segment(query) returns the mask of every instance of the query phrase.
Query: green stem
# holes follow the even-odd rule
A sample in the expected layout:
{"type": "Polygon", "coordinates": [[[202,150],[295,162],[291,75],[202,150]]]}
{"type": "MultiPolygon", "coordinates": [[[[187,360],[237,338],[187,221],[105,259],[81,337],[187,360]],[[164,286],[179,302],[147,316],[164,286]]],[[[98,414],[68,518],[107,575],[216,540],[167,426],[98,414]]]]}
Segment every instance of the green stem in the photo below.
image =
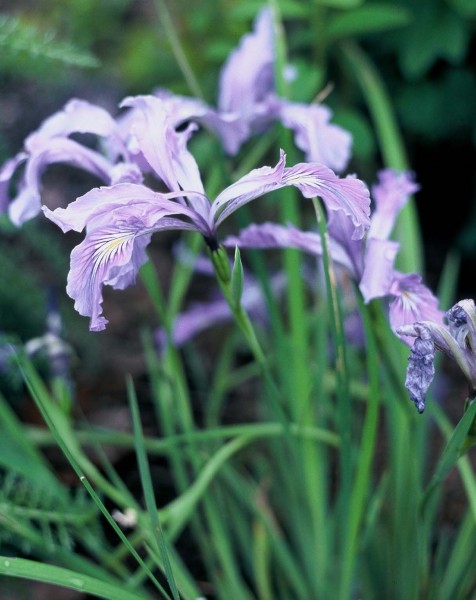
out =
{"type": "MultiPolygon", "coordinates": [[[[377,70],[368,57],[356,43],[349,41],[341,42],[339,46],[345,61],[349,67],[349,72],[356,78],[373,120],[384,162],[387,167],[399,170],[407,170],[409,167],[404,144],[389,95],[377,70]]],[[[396,237],[403,242],[401,246],[397,260],[399,267],[405,272],[423,273],[423,253],[421,237],[417,213],[414,201],[410,199],[406,206],[401,211],[396,224],[396,237]]]]}
{"type": "Polygon", "coordinates": [[[158,16],[163,25],[164,32],[167,37],[172,49],[174,55],[185,79],[192,93],[195,97],[203,99],[204,96],[199,83],[193,72],[179,38],[176,33],[175,28],[166,4],[165,0],[154,0],[155,5],[158,16]]]}

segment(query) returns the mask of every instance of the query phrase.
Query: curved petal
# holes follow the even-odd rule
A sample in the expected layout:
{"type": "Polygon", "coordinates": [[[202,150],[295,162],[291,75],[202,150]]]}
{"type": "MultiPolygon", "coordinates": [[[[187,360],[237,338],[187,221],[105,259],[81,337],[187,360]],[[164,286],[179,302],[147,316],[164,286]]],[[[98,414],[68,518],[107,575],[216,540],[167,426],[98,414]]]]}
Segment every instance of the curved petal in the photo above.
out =
{"type": "Polygon", "coordinates": [[[243,116],[253,113],[255,104],[259,103],[270,93],[274,91],[274,41],[272,15],[269,7],[264,7],[255,19],[253,31],[244,35],[238,46],[229,56],[223,67],[220,75],[219,90],[217,105],[220,112],[231,113],[237,113],[243,116]]]}
{"type": "Polygon", "coordinates": [[[73,249],[71,256],[71,264],[66,291],[75,301],[75,308],[81,315],[90,317],[90,331],[102,331],[108,322],[102,314],[102,304],[103,300],[102,289],[103,285],[109,285],[121,290],[134,283],[139,269],[147,260],[145,249],[150,241],[152,233],[156,231],[174,229],[191,229],[192,225],[183,223],[177,219],[167,218],[166,213],[159,207],[151,209],[150,204],[145,211],[144,202],[137,202],[133,204],[118,207],[110,212],[106,220],[102,214],[88,224],[86,239],[73,249]]]}
{"type": "MultiPolygon", "coordinates": [[[[232,247],[262,249],[285,248],[295,248],[316,256],[322,256],[322,247],[320,235],[315,232],[305,232],[291,225],[286,226],[273,223],[265,223],[261,224],[252,224],[239,232],[238,236],[228,236],[221,244],[226,247],[232,247]]],[[[352,266],[346,253],[339,244],[330,238],[329,240],[330,248],[330,253],[333,260],[350,271],[352,271],[352,266]]]]}
{"type": "Polygon", "coordinates": [[[115,121],[105,109],[81,99],[71,99],[62,110],[54,114],[45,120],[37,131],[27,138],[25,144],[28,149],[29,142],[35,137],[38,136],[49,138],[59,136],[66,137],[73,133],[91,133],[103,137],[107,137],[117,133],[117,126],[115,121]]]}
{"type": "Polygon", "coordinates": [[[67,138],[58,137],[53,139],[36,138],[34,150],[27,161],[24,175],[20,185],[20,192],[12,201],[9,207],[9,215],[12,222],[18,225],[35,216],[41,211],[40,179],[44,171],[50,164],[61,163],[69,164],[89,172],[105,182],[109,182],[109,173],[112,165],[101,154],[67,138]]]}
{"type": "Polygon", "coordinates": [[[281,149],[280,154],[280,159],[275,167],[266,166],[253,170],[228,187],[219,194],[212,204],[209,218],[210,227],[215,221],[215,227],[240,207],[250,201],[270,191],[284,187],[282,181],[285,163],[285,153],[281,149]]]}
{"type": "MultiPolygon", "coordinates": [[[[167,101],[155,96],[145,96],[129,97],[123,100],[120,106],[131,107],[139,111],[131,126],[131,134],[135,137],[137,147],[158,176],[170,190],[177,191],[181,189],[198,194],[188,194],[189,204],[206,219],[211,205],[205,195],[198,166],[194,158],[187,148],[187,144],[192,132],[196,129],[196,125],[191,124],[183,131],[176,131],[175,127],[180,123],[177,117],[178,108],[174,107],[175,115],[170,113],[167,101]]],[[[179,102],[179,98],[175,97],[173,102],[179,102]]]]}
{"type": "Polygon", "coordinates": [[[120,183],[109,187],[95,188],[71,203],[65,208],[58,208],[53,211],[44,206],[42,207],[45,215],[65,232],[70,230],[81,231],[87,226],[92,227],[106,224],[110,221],[111,213],[122,207],[134,212],[140,211],[142,221],[147,222],[150,214],[152,219],[156,219],[160,213],[161,217],[176,215],[186,217],[192,222],[188,224],[184,223],[184,228],[196,230],[206,235],[210,233],[203,219],[194,211],[185,206],[171,200],[182,193],[176,192],[165,194],[154,191],[142,185],[130,183],[120,183]]]}
{"type": "Polygon", "coordinates": [[[10,200],[9,191],[11,180],[15,172],[19,165],[27,160],[28,156],[25,152],[21,152],[12,158],[7,160],[2,166],[0,170],[0,214],[4,214],[7,211],[10,200]]]}
{"type": "Polygon", "coordinates": [[[283,124],[294,131],[296,146],[302,150],[305,154],[306,161],[321,163],[337,172],[344,170],[349,162],[351,154],[352,137],[349,132],[338,126],[330,123],[332,112],[328,107],[320,104],[311,104],[282,102],[279,115],[283,124]]]}
{"type": "MultiPolygon", "coordinates": [[[[402,274],[395,271],[394,280],[390,288],[389,293],[394,297],[390,304],[389,311],[389,319],[392,330],[396,331],[404,325],[410,325],[416,322],[426,321],[430,321],[441,326],[444,321],[444,313],[438,307],[439,301],[427,287],[422,282],[422,277],[417,274],[402,274]]],[[[408,338],[402,337],[405,343],[409,344],[408,338]]]]}
{"type": "Polygon", "coordinates": [[[391,241],[374,239],[367,239],[364,262],[364,270],[359,284],[365,303],[375,298],[386,296],[389,294],[394,277],[394,263],[399,247],[399,243],[391,241]]]}
{"type": "Polygon", "coordinates": [[[349,175],[344,178],[339,178],[330,168],[318,163],[299,163],[293,167],[284,169],[283,185],[295,185],[306,198],[321,197],[328,211],[342,211],[349,216],[355,227],[351,239],[361,239],[370,225],[370,195],[367,186],[353,175],[349,175]]]}
{"type": "Polygon", "coordinates": [[[378,173],[379,180],[378,184],[372,186],[372,197],[375,202],[375,208],[372,214],[372,221],[369,232],[369,237],[381,239],[388,239],[393,228],[397,217],[400,211],[409,199],[410,195],[419,190],[419,185],[413,181],[413,174],[410,172],[403,172],[399,173],[391,169],[384,169],[378,173]]]}

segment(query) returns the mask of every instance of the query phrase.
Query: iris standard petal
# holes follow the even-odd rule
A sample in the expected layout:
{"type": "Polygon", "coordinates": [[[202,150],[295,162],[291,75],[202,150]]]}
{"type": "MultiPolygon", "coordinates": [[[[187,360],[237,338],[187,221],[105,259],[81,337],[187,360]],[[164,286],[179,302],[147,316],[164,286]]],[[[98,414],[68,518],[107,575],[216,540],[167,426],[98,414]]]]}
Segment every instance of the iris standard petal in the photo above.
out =
{"type": "Polygon", "coordinates": [[[332,112],[329,108],[321,104],[313,104],[295,103],[283,101],[280,106],[279,117],[284,126],[294,130],[296,146],[304,152],[306,161],[322,163],[338,173],[345,169],[350,159],[351,153],[352,137],[349,132],[338,126],[330,123],[332,112]]]}
{"type": "Polygon", "coordinates": [[[374,239],[368,239],[366,244],[363,273],[359,283],[359,288],[366,303],[375,298],[388,296],[394,276],[394,263],[399,247],[399,243],[391,241],[374,239]]]}
{"type": "Polygon", "coordinates": [[[369,237],[381,239],[388,239],[396,221],[398,215],[400,211],[409,199],[410,195],[418,191],[420,186],[414,182],[412,172],[398,172],[392,169],[384,169],[379,172],[378,177],[379,181],[371,189],[372,194],[375,204],[375,208],[372,215],[372,221],[369,232],[369,237]]]}
{"type": "Polygon", "coordinates": [[[219,91],[217,105],[220,112],[227,113],[237,113],[244,117],[253,113],[255,105],[265,99],[268,94],[274,91],[274,41],[272,15],[269,7],[264,7],[257,16],[254,22],[253,31],[244,35],[241,39],[238,46],[229,56],[220,73],[219,91]]]}

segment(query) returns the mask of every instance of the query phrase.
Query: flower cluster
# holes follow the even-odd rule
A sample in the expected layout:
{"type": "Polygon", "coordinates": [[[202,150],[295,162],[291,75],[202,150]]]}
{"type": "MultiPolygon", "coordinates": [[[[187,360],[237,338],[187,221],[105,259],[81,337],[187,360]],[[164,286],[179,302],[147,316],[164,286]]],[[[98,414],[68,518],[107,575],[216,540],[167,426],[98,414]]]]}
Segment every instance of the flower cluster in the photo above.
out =
{"type": "MultiPolygon", "coordinates": [[[[321,197],[327,213],[331,256],[357,283],[365,301],[383,297],[389,299],[389,318],[392,327],[408,345],[417,335],[416,353],[426,338],[405,327],[417,322],[442,323],[443,315],[433,294],[423,284],[420,275],[399,273],[394,264],[399,245],[389,238],[398,213],[418,187],[410,174],[384,170],[371,190],[353,174],[340,175],[349,165],[352,138],[348,132],[331,122],[332,111],[320,103],[296,103],[278,96],[274,85],[275,54],[272,13],[265,7],[255,19],[253,31],[244,36],[221,70],[216,108],[199,99],[175,95],[160,88],[151,94],[124,98],[116,118],[100,107],[75,98],[26,139],[23,150],[0,168],[0,208],[17,226],[41,212],[64,231],[85,231],[84,240],[72,250],[67,290],[79,314],[90,317],[90,330],[102,331],[108,322],[102,313],[102,289],[105,284],[121,290],[134,283],[140,267],[147,261],[146,249],[154,233],[167,230],[199,231],[212,252],[219,248],[218,228],[223,221],[244,205],[265,194],[284,187],[296,187],[304,198],[321,197]],[[213,133],[229,156],[236,155],[247,139],[271,126],[276,121],[293,131],[296,145],[303,153],[304,161],[287,167],[285,153],[281,148],[277,164],[253,169],[212,198],[207,195],[196,160],[188,147],[189,139],[202,127],[213,133]],[[52,210],[41,202],[41,177],[47,167],[55,163],[67,163],[95,175],[101,184],[66,206],[52,210]],[[98,140],[97,148],[80,143],[77,134],[88,134],[98,140]]],[[[275,223],[256,224],[223,241],[223,245],[255,248],[294,247],[318,256],[322,254],[320,235],[275,223]]]]}
{"type": "Polygon", "coordinates": [[[102,331],[108,322],[102,314],[102,288],[105,284],[121,290],[134,283],[139,269],[147,260],[146,248],[153,233],[166,230],[187,230],[201,233],[212,250],[218,248],[217,230],[221,223],[243,205],[266,193],[287,186],[295,186],[305,198],[321,196],[329,212],[342,212],[349,221],[353,239],[362,238],[370,225],[370,197],[366,185],[352,174],[342,178],[333,171],[344,169],[350,157],[350,134],[330,122],[330,109],[319,105],[302,105],[282,100],[275,94],[273,81],[274,55],[271,12],[265,8],[257,17],[253,32],[245,36],[222,69],[217,109],[200,100],[178,96],[159,89],[154,94],[127,98],[119,105],[126,111],[115,119],[103,109],[75,98],[26,139],[23,150],[0,169],[0,207],[18,226],[41,211],[64,231],[86,231],[85,239],[72,251],[67,290],[80,314],[90,317],[90,330],[102,331]],[[307,161],[287,168],[283,149],[276,165],[257,168],[230,185],[213,199],[207,197],[196,160],[188,149],[189,138],[202,126],[213,130],[229,154],[235,154],[248,137],[268,126],[277,119],[295,131],[297,145],[304,150],[307,161]],[[41,175],[49,165],[58,162],[71,164],[92,173],[105,185],[93,189],[64,208],[51,209],[41,203],[41,175]],[[71,136],[78,133],[95,135],[101,142],[99,151],[85,146],[71,136]],[[15,196],[9,196],[11,179],[21,165],[25,166],[15,196]],[[145,175],[154,177],[165,190],[157,191],[143,184],[145,175]]]}

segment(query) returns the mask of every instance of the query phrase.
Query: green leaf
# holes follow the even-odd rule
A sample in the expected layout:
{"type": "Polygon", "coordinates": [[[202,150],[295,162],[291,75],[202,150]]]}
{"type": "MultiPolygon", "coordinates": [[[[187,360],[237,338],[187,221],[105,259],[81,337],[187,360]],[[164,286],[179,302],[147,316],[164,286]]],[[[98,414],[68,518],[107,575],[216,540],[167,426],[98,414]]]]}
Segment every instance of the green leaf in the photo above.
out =
{"type": "Polygon", "coordinates": [[[423,496],[421,505],[423,511],[434,491],[453,467],[464,452],[464,446],[467,435],[470,430],[476,415],[476,402],[472,402],[468,407],[463,416],[455,428],[439,460],[432,478],[423,496]]]}
{"type": "Polygon", "coordinates": [[[438,10],[430,5],[419,16],[413,26],[409,27],[399,45],[400,51],[400,66],[405,75],[411,79],[415,79],[425,74],[438,59],[445,59],[452,64],[459,64],[465,57],[470,37],[470,33],[464,21],[451,11],[438,10]]]}
{"type": "Polygon", "coordinates": [[[348,9],[357,7],[363,4],[364,0],[314,0],[316,4],[320,6],[324,6],[332,8],[344,9],[348,9]]]}
{"type": "Polygon", "coordinates": [[[231,276],[231,285],[230,283],[231,297],[232,301],[237,308],[240,305],[243,291],[244,281],[244,273],[240,255],[239,247],[235,247],[235,252],[234,263],[231,276]]]}
{"type": "Polygon", "coordinates": [[[471,18],[476,16],[476,2],[473,0],[447,0],[448,4],[453,7],[453,9],[457,12],[464,18],[471,18]]]}
{"type": "Polygon", "coordinates": [[[332,40],[340,38],[359,36],[404,26],[410,22],[411,18],[410,12],[403,7],[386,4],[373,4],[356,8],[330,17],[326,29],[326,35],[328,40],[332,40]]]}
{"type": "Polygon", "coordinates": [[[147,598],[136,591],[129,591],[122,585],[118,585],[102,581],[93,577],[67,569],[26,559],[5,557],[0,557],[0,575],[15,577],[43,582],[75,590],[101,598],[119,600],[139,600],[147,598]]]}

